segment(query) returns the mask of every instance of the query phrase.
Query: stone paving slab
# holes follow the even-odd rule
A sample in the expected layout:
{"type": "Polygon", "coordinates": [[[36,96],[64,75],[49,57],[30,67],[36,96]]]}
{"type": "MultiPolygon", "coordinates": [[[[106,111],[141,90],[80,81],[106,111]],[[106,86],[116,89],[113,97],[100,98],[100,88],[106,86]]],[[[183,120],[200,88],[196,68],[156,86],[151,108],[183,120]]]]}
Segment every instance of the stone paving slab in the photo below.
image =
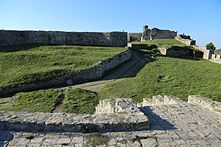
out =
{"type": "MultiPolygon", "coordinates": [[[[97,146],[101,147],[105,146],[116,147],[114,146],[131,147],[156,147],[154,146],[165,147],[169,146],[173,147],[194,146],[199,147],[203,146],[207,147],[217,147],[221,146],[221,116],[216,113],[198,105],[194,105],[190,103],[184,102],[173,103],[166,105],[161,103],[160,105],[146,106],[141,109],[148,117],[150,121],[150,130],[131,131],[127,131],[105,132],[100,135],[109,138],[106,142],[97,146]]],[[[87,134],[70,132],[53,133],[49,132],[18,132],[0,131],[0,146],[65,146],[82,147],[93,146],[88,141],[91,134],[87,134]]]]}

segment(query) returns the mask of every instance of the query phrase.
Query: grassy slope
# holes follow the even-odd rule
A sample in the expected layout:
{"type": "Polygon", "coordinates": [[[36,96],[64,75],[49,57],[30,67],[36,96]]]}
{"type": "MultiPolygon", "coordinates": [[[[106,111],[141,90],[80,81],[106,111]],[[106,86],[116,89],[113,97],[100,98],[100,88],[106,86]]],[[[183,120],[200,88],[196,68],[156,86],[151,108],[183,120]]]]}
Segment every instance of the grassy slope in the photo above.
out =
{"type": "Polygon", "coordinates": [[[200,94],[198,95],[206,96],[218,101],[221,101],[221,79],[220,81],[221,73],[221,65],[212,63],[208,61],[202,60],[198,61],[194,60],[188,60],[172,58],[164,57],[160,57],[154,62],[148,64],[140,71],[136,77],[127,79],[108,85],[101,90],[100,96],[103,98],[129,97],[133,98],[137,101],[142,101],[143,98],[147,97],[151,97],[154,95],[173,95],[178,97],[186,101],[188,95],[194,94],[195,95],[200,94]]]}
{"type": "Polygon", "coordinates": [[[185,44],[181,43],[182,42],[175,40],[177,39],[157,39],[153,40],[149,40],[142,42],[134,42],[132,43],[139,44],[145,44],[152,45],[153,44],[159,46],[159,47],[164,46],[166,47],[171,46],[185,46],[185,44]]]}
{"type": "Polygon", "coordinates": [[[69,113],[79,113],[81,114],[88,113],[86,114],[90,113],[90,114],[94,113],[96,105],[97,106],[99,102],[99,101],[98,97],[96,93],[88,90],[78,89],[70,89],[66,92],[65,96],[65,100],[64,98],[62,105],[61,103],[61,108],[62,108],[64,112],[69,113]]]}
{"type": "Polygon", "coordinates": [[[42,47],[37,47],[26,50],[14,52],[0,52],[0,87],[9,86],[13,86],[17,84],[27,83],[35,81],[44,80],[70,73],[70,72],[77,71],[87,68],[106,58],[113,56],[125,50],[125,48],[118,48],[96,47],[92,47],[88,46],[83,47],[77,46],[40,46],[42,47]]]}
{"type": "MultiPolygon", "coordinates": [[[[28,92],[20,93],[15,96],[16,97],[13,101],[0,105],[0,111],[15,111],[32,112],[51,112],[53,109],[56,103],[56,99],[59,94],[59,91],[57,90],[39,90],[41,91],[28,92]]],[[[2,100],[4,100],[5,99],[0,99],[0,104],[2,100]]]]}

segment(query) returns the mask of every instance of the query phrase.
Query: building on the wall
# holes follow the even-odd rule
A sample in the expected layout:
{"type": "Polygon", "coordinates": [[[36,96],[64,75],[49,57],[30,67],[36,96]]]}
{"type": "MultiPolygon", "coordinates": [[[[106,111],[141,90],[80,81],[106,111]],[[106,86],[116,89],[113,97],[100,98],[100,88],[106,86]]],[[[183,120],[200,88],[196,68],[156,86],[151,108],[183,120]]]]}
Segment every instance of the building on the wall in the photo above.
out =
{"type": "Polygon", "coordinates": [[[128,33],[128,42],[132,42],[136,41],[140,42],[142,37],[142,33],[128,33]]]}
{"type": "Polygon", "coordinates": [[[162,30],[157,28],[149,29],[148,25],[145,25],[143,28],[143,32],[141,33],[129,33],[128,36],[128,40],[129,42],[136,41],[141,41],[141,42],[146,40],[159,39],[175,39],[176,35],[177,37],[177,33],[176,31],[166,30],[162,30]]]}

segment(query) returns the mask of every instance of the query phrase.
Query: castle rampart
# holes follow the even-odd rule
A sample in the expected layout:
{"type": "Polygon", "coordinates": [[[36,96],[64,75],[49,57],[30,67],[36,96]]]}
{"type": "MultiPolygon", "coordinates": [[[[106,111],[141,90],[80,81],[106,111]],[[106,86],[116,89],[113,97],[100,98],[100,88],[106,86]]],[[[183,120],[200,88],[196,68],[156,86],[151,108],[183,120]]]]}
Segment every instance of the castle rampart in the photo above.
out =
{"type": "Polygon", "coordinates": [[[99,32],[71,32],[51,31],[24,31],[4,30],[0,30],[0,46],[4,46],[23,45],[33,44],[54,45],[61,45],[65,44],[70,45],[81,45],[102,46],[119,47],[123,47],[127,46],[127,42],[128,40],[127,36],[127,32],[105,32],[107,33],[99,32]]]}

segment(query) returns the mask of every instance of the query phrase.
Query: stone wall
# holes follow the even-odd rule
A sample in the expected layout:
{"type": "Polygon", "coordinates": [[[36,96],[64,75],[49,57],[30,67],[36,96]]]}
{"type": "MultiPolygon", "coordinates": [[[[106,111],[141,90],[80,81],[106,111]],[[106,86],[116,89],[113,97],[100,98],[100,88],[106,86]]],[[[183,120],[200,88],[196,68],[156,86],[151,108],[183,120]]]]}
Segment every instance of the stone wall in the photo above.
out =
{"type": "Polygon", "coordinates": [[[196,45],[196,40],[188,39],[184,39],[180,37],[182,36],[176,36],[175,39],[181,42],[186,45],[191,46],[192,45],[196,45]]]}
{"type": "Polygon", "coordinates": [[[131,58],[131,51],[129,50],[126,51],[105,60],[90,68],[83,70],[79,72],[75,72],[70,74],[71,75],[67,75],[60,77],[59,77],[52,79],[41,81],[30,83],[22,85],[20,84],[14,87],[8,87],[0,88],[0,96],[5,96],[3,95],[11,94],[19,92],[26,91],[41,89],[46,88],[63,86],[67,85],[71,85],[84,82],[91,81],[99,79],[108,71],[123,63],[127,61],[131,58]]]}
{"type": "Polygon", "coordinates": [[[190,103],[194,105],[198,105],[197,106],[209,109],[211,111],[221,114],[221,102],[214,101],[211,99],[204,97],[196,95],[190,95],[188,98],[188,103],[190,103]]]}
{"type": "Polygon", "coordinates": [[[20,45],[37,44],[58,45],[68,44],[69,45],[81,45],[102,46],[108,46],[119,47],[123,47],[127,46],[127,32],[111,32],[107,33],[91,32],[71,32],[51,31],[22,31],[4,30],[0,30],[0,46],[7,46],[20,45]]]}
{"type": "MultiPolygon", "coordinates": [[[[221,64],[221,55],[215,54],[211,54],[210,62],[211,61],[215,63],[221,64]]],[[[209,51],[209,50],[208,49],[208,51],[209,51]]],[[[210,52],[211,52],[211,51],[210,50],[210,52]]]]}
{"type": "Polygon", "coordinates": [[[137,41],[141,41],[142,35],[142,33],[128,33],[128,41],[130,42],[137,41]]]}
{"type": "MultiPolygon", "coordinates": [[[[74,114],[54,113],[37,113],[15,112],[0,112],[0,130],[20,131],[45,132],[78,132],[82,133],[103,132],[126,131],[143,131],[149,129],[149,121],[147,116],[137,108],[134,102],[130,98],[129,100],[125,99],[118,99],[119,105],[126,110],[130,109],[130,106],[133,106],[134,110],[132,111],[124,111],[124,113],[105,113],[106,109],[102,109],[101,113],[91,115],[87,114],[81,115],[74,114]]],[[[100,102],[100,104],[105,102],[100,102]]],[[[112,100],[113,102],[116,100],[112,100]]]]}
{"type": "Polygon", "coordinates": [[[142,113],[137,106],[137,105],[132,99],[122,98],[118,98],[116,99],[109,99],[101,100],[100,99],[99,104],[96,108],[96,110],[95,114],[110,114],[127,113],[138,113],[136,114],[142,113]]]}
{"type": "Polygon", "coordinates": [[[161,30],[157,28],[153,28],[151,31],[151,36],[150,34],[151,39],[175,39],[176,35],[177,37],[177,32],[176,31],[166,30],[161,30]]]}
{"type": "Polygon", "coordinates": [[[194,58],[194,50],[188,47],[172,46],[168,48],[162,48],[164,47],[158,48],[161,54],[169,57],[182,58],[194,58]]]}
{"type": "Polygon", "coordinates": [[[157,46],[155,45],[142,44],[138,44],[128,43],[128,47],[131,49],[137,50],[142,49],[151,50],[157,48],[157,46]]]}
{"type": "Polygon", "coordinates": [[[177,33],[176,31],[166,30],[162,30],[157,28],[149,29],[147,25],[146,24],[143,28],[143,32],[142,33],[138,32],[140,33],[128,33],[128,41],[132,42],[133,41],[141,41],[141,42],[146,40],[155,39],[175,39],[176,35],[177,37],[177,33]]]}
{"type": "Polygon", "coordinates": [[[203,59],[205,59],[215,63],[221,64],[221,55],[215,54],[214,51],[208,50],[205,48],[201,48],[197,46],[194,46],[194,48],[202,52],[203,52],[203,59]]]}
{"type": "Polygon", "coordinates": [[[152,99],[148,98],[144,98],[143,101],[142,106],[144,107],[149,106],[164,105],[172,105],[182,103],[182,102],[183,101],[178,98],[174,96],[165,96],[167,95],[163,96],[159,95],[157,96],[153,96],[152,99]]]}
{"type": "Polygon", "coordinates": [[[166,30],[162,30],[157,28],[149,29],[147,25],[145,27],[144,25],[142,36],[141,42],[142,41],[153,39],[175,39],[176,35],[177,37],[177,33],[176,31],[166,30]]]}

